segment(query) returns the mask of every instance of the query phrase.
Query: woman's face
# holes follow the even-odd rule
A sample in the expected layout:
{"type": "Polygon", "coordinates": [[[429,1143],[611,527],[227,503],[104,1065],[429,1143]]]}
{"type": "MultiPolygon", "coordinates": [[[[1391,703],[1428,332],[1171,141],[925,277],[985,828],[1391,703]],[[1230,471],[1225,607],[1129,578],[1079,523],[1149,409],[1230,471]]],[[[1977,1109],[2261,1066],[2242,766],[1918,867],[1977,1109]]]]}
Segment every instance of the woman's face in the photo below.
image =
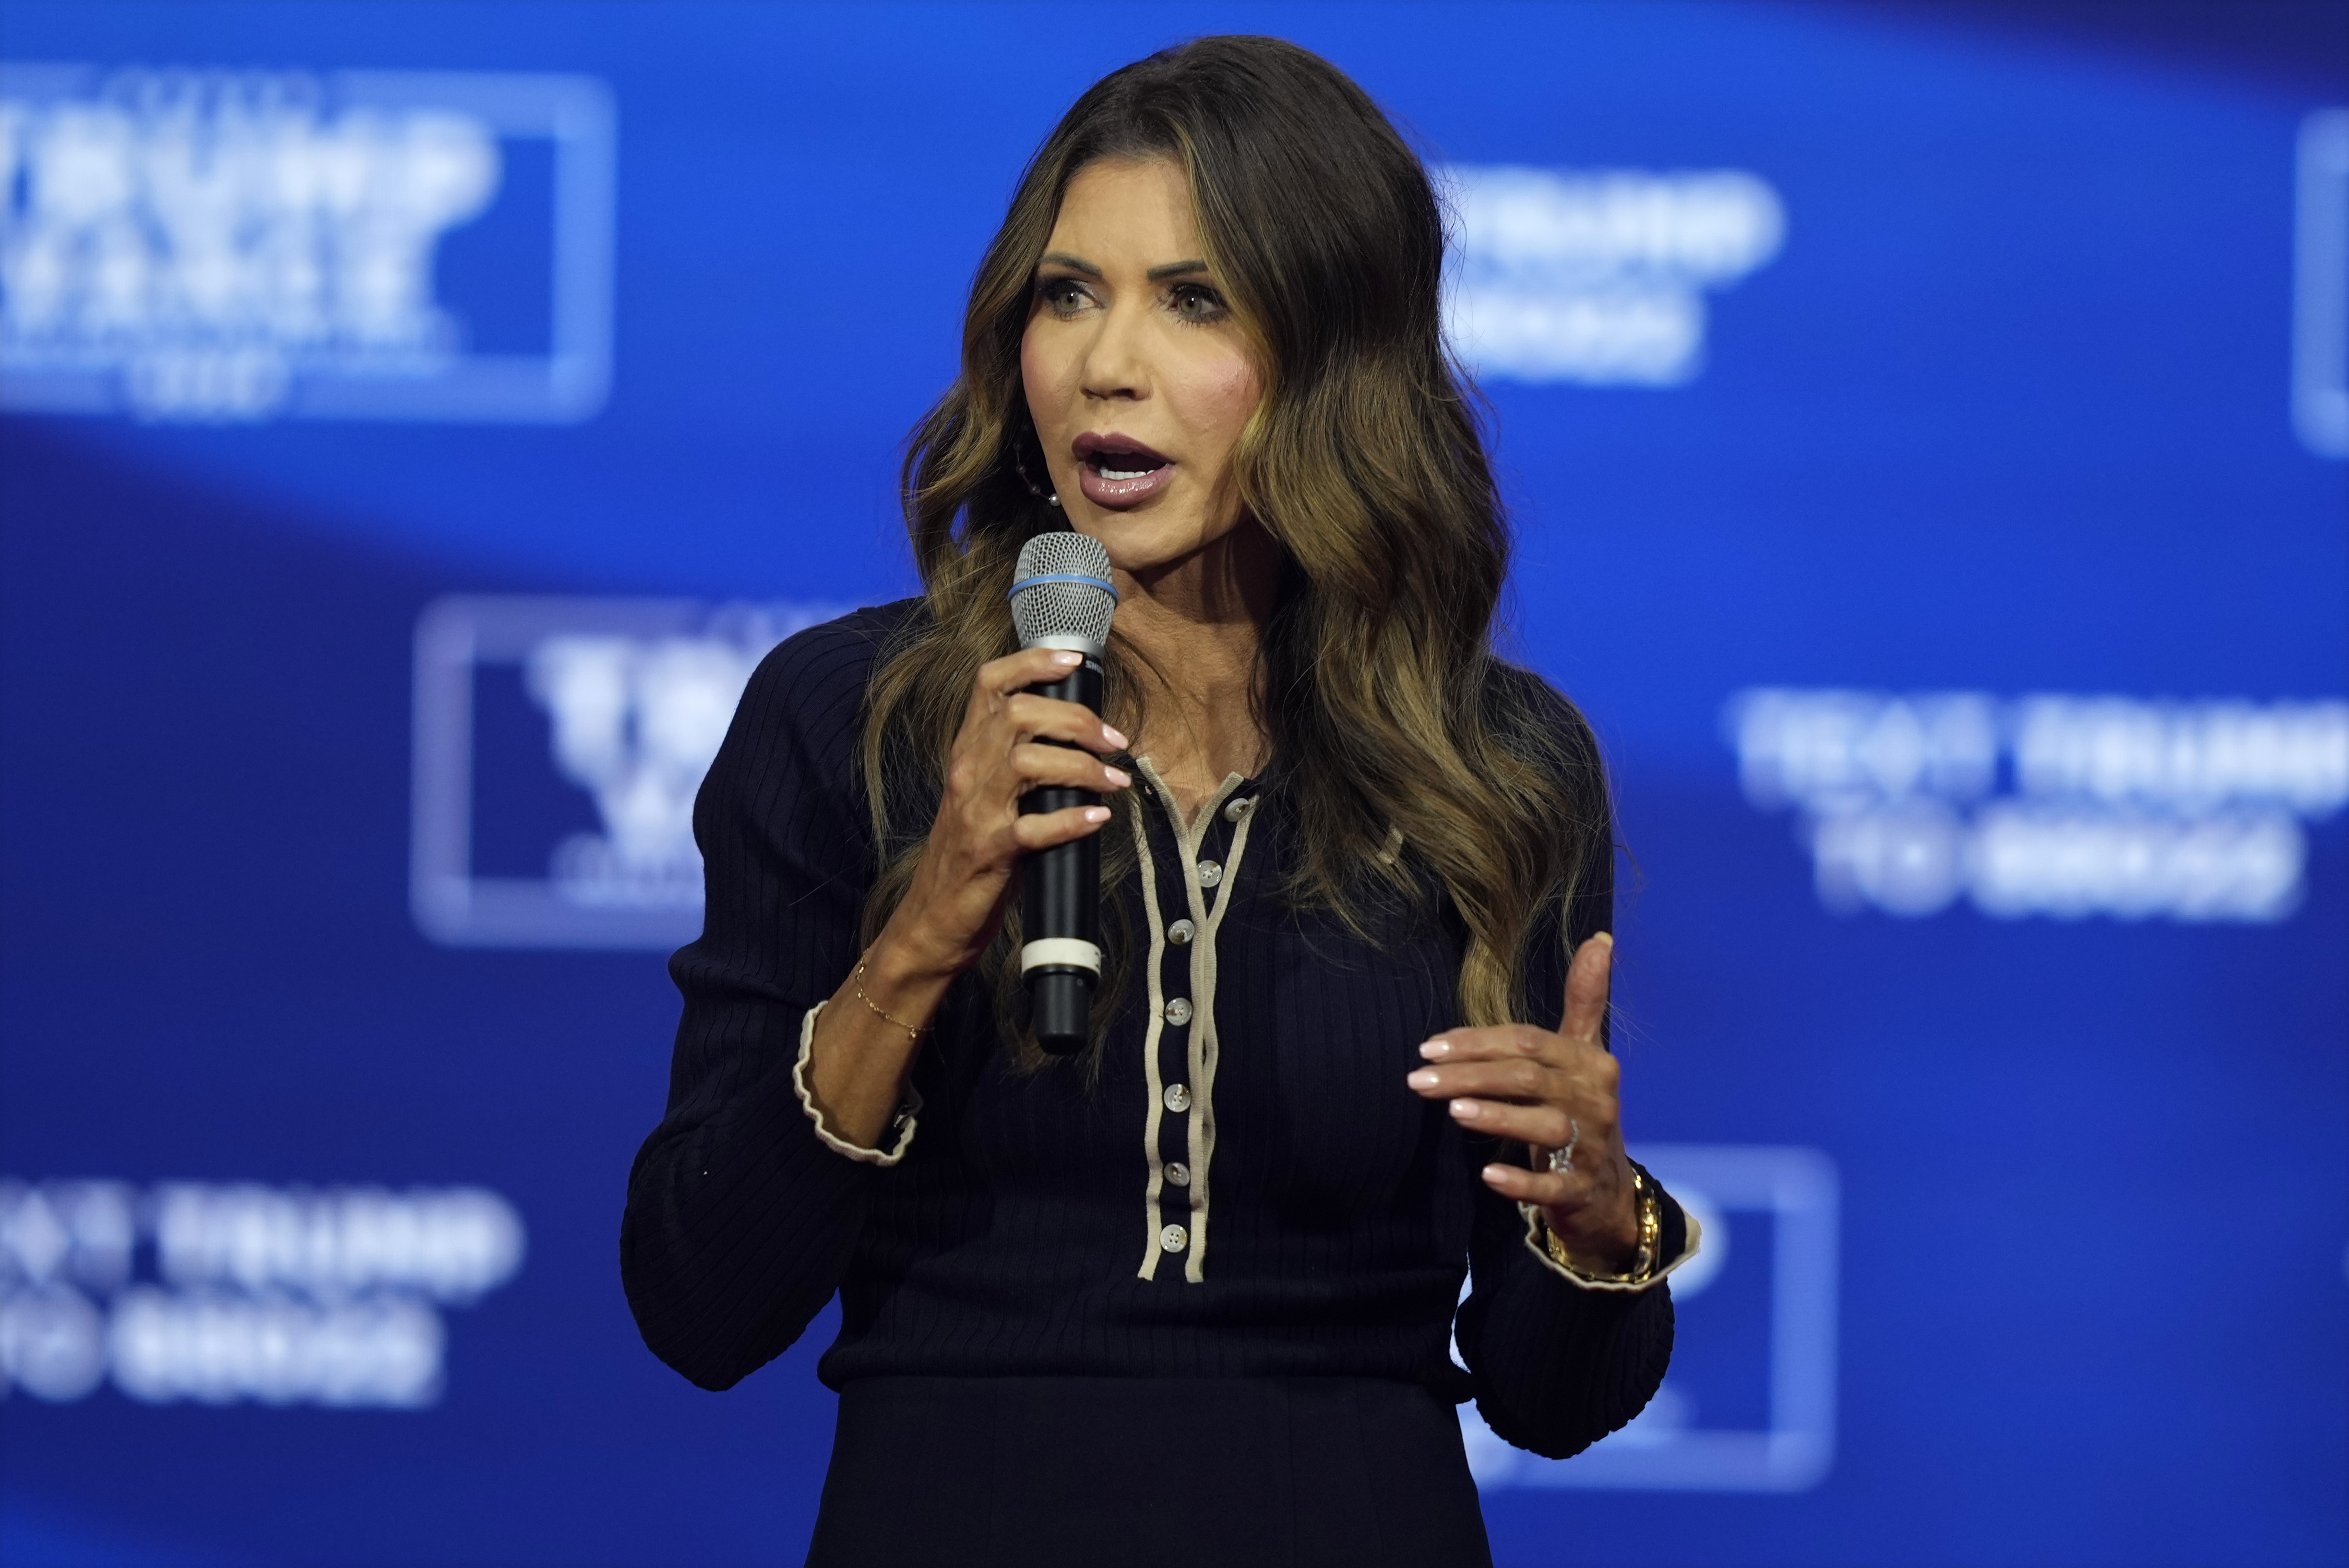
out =
{"type": "Polygon", "coordinates": [[[1161,160],[1092,162],[1071,179],[1041,261],[1020,357],[1026,396],[1061,503],[1071,526],[1102,542],[1115,569],[1133,575],[1178,562],[1233,530],[1241,515],[1230,462],[1237,439],[1261,397],[1261,377],[1199,247],[1187,180],[1176,162],[1161,160]]]}

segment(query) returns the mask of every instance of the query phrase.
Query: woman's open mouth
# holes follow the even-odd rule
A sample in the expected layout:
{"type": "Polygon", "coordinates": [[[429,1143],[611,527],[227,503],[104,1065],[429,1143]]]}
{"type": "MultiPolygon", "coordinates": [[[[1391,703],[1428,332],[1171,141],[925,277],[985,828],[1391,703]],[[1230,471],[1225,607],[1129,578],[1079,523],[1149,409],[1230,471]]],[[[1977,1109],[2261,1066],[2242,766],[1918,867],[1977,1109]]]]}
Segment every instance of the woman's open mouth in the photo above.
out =
{"type": "Polygon", "coordinates": [[[1127,438],[1089,433],[1076,438],[1075,451],[1080,466],[1080,483],[1085,496],[1097,505],[1113,509],[1128,508],[1152,496],[1171,480],[1175,464],[1150,449],[1127,438]]]}

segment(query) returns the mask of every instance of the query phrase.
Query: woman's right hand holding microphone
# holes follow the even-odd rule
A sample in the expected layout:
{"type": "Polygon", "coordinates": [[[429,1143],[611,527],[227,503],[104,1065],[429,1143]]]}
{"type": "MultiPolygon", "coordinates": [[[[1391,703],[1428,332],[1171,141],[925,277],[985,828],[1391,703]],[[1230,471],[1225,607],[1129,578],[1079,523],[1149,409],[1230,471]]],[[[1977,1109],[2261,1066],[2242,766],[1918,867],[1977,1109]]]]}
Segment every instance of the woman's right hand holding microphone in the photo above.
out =
{"type": "Polygon", "coordinates": [[[1023,816],[1020,797],[1040,786],[1065,786],[1106,794],[1129,788],[1131,777],[1100,759],[1128,746],[1128,739],[1081,705],[1037,696],[1025,688],[1060,680],[1081,662],[1078,654],[1030,648],[982,665],[947,763],[941,803],[912,884],[856,970],[844,980],[819,1018],[811,1051],[807,1087],[838,1138],[874,1148],[902,1099],[919,1038],[956,975],[979,960],[999,928],[1024,855],[1097,832],[1111,814],[1100,805],[1023,816]]]}

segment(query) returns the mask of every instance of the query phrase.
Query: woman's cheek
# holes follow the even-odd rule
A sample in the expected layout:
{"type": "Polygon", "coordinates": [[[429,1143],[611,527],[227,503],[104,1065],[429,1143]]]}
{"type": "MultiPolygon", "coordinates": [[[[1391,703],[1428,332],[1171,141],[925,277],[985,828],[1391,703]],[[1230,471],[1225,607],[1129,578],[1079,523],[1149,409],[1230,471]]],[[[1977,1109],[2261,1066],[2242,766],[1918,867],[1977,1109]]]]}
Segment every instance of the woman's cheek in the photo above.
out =
{"type": "Polygon", "coordinates": [[[1031,325],[1022,340],[1020,361],[1023,386],[1029,407],[1040,432],[1049,431],[1059,424],[1064,410],[1065,400],[1060,394],[1060,381],[1051,357],[1031,325]]]}
{"type": "Polygon", "coordinates": [[[1023,393],[1030,409],[1040,424],[1046,412],[1046,398],[1040,396],[1045,387],[1031,335],[1023,341],[1020,357],[1020,367],[1023,393]]]}
{"type": "Polygon", "coordinates": [[[1261,398],[1261,383],[1254,366],[1244,356],[1221,355],[1195,367],[1186,380],[1186,425],[1204,435],[1211,435],[1221,456],[1226,458],[1261,398]]]}

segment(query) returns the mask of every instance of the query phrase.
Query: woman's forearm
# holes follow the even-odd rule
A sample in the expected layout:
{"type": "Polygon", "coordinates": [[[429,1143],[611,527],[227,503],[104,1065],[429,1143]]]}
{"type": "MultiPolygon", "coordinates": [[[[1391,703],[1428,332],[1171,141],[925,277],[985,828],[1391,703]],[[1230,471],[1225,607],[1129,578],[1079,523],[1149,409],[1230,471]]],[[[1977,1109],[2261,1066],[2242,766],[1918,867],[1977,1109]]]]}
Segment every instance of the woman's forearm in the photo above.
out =
{"type": "Polygon", "coordinates": [[[1671,1356],[1674,1328],[1673,1306],[1667,1291],[1613,1292],[1578,1289],[1548,1274],[1528,1256],[1479,1315],[1473,1357],[1478,1406],[1488,1425],[1506,1441],[1547,1458],[1567,1458],[1623,1426],[1645,1407],[1661,1384],[1671,1356]]]}
{"type": "Polygon", "coordinates": [[[919,1047],[919,1031],[926,1030],[958,969],[919,934],[918,916],[902,907],[864,956],[861,974],[854,969],[818,1017],[811,1044],[807,1080],[810,1096],[838,1136],[855,1144],[874,1148],[899,1106],[919,1047]]]}
{"type": "Polygon", "coordinates": [[[1081,705],[1039,696],[1031,688],[1066,676],[1081,655],[1062,650],[1031,647],[981,665],[945,772],[945,791],[911,889],[864,958],[824,1006],[810,1040],[808,1093],[837,1138],[871,1149],[897,1109],[924,1032],[957,975],[978,959],[997,928],[1021,856],[1096,833],[1111,813],[1098,805],[1029,814],[1019,810],[1021,798],[1037,787],[1054,786],[1108,793],[1130,788],[1131,778],[1094,756],[1124,748],[1129,740],[1081,705]]]}

